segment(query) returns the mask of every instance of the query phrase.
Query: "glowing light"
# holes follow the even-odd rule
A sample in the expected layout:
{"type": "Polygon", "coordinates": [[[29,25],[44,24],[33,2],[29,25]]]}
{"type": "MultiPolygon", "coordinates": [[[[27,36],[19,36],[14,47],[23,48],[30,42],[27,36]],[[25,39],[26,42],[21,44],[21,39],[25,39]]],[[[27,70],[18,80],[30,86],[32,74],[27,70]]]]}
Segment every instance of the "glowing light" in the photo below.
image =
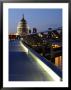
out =
{"type": "Polygon", "coordinates": [[[61,79],[53,70],[40,60],[35,54],[30,51],[30,49],[29,49],[25,46],[21,43],[23,42],[20,42],[22,46],[25,50],[33,59],[34,60],[48,73],[46,74],[50,74],[48,75],[50,80],[55,81],[60,81],[61,79]]]}
{"type": "Polygon", "coordinates": [[[20,42],[20,43],[26,53],[28,54],[28,48],[25,47],[21,41],[20,42]]]}
{"type": "Polygon", "coordinates": [[[45,64],[36,56],[31,52],[30,53],[30,54],[37,62],[47,73],[48,74],[51,76],[49,77],[51,80],[51,77],[53,81],[60,81],[62,79],[53,71],[52,70],[52,69],[45,64]]]}
{"type": "Polygon", "coordinates": [[[52,48],[58,48],[62,46],[56,44],[54,45],[53,43],[52,48]]]}
{"type": "Polygon", "coordinates": [[[39,33],[39,35],[38,33],[39,37],[43,37],[43,35],[39,33]]]}
{"type": "Polygon", "coordinates": [[[57,36],[56,38],[58,38],[57,36]]]}
{"type": "Polygon", "coordinates": [[[19,35],[16,31],[16,34],[14,35],[19,35]]]}

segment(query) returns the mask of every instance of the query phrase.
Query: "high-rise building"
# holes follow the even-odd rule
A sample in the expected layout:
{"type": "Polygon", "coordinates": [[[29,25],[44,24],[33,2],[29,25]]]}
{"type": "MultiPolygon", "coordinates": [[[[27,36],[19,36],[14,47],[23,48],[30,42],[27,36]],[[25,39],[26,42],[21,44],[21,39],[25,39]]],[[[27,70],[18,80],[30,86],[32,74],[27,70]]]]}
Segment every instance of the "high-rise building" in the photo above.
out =
{"type": "Polygon", "coordinates": [[[24,18],[24,14],[23,17],[19,23],[17,29],[17,34],[21,36],[24,36],[28,34],[28,29],[26,20],[24,18]]]}
{"type": "Polygon", "coordinates": [[[33,33],[37,33],[37,29],[35,28],[33,28],[33,33]]]}

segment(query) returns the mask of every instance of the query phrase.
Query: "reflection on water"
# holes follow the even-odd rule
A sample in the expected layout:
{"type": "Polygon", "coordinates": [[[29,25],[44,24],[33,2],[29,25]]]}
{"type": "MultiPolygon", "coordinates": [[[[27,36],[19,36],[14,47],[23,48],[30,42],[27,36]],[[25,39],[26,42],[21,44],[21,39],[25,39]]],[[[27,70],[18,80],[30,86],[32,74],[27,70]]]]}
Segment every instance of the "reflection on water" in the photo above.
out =
{"type": "Polygon", "coordinates": [[[55,57],[55,65],[62,70],[62,56],[57,56],[59,57],[55,57]]]}

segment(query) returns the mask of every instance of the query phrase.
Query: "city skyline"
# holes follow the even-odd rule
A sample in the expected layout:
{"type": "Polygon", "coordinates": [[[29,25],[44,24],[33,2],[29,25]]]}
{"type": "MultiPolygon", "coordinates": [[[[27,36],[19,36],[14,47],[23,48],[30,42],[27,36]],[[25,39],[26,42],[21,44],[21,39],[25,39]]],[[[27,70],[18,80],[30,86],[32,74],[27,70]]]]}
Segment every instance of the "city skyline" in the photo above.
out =
{"type": "Polygon", "coordinates": [[[23,16],[24,13],[24,17],[27,22],[27,23],[31,30],[35,27],[35,29],[36,27],[38,32],[49,30],[47,29],[49,28],[55,28],[63,26],[62,25],[62,9],[9,9],[9,33],[15,33],[17,30],[18,23],[19,23],[23,16]]]}

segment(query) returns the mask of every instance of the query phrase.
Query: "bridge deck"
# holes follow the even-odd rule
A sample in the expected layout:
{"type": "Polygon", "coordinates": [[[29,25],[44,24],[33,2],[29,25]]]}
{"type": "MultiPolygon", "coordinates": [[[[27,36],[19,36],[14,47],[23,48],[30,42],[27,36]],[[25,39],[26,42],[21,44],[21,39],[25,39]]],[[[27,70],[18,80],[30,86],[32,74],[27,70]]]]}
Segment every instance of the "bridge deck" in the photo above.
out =
{"type": "Polygon", "coordinates": [[[9,80],[12,81],[49,81],[50,79],[49,73],[48,75],[43,68],[39,68],[41,67],[36,63],[38,62],[36,62],[30,58],[28,54],[27,55],[24,49],[23,51],[23,48],[21,46],[19,41],[17,40],[13,41],[15,40],[11,41],[9,41],[9,80]]]}

